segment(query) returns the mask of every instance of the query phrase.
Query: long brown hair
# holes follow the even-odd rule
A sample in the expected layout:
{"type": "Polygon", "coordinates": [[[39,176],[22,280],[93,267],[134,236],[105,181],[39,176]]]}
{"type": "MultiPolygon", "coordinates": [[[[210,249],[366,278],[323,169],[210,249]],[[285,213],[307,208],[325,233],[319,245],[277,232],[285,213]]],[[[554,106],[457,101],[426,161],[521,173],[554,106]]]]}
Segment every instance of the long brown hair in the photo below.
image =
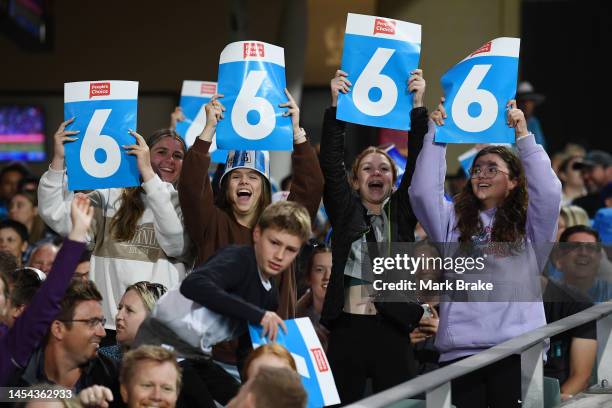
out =
{"type": "MultiPolygon", "coordinates": [[[[232,202],[229,196],[228,184],[230,178],[228,173],[223,179],[218,193],[216,197],[216,206],[226,212],[232,219],[236,220],[232,207],[232,202]]],[[[261,194],[258,200],[255,221],[257,221],[265,209],[271,202],[271,189],[268,181],[264,176],[259,173],[256,173],[261,180],[262,185],[261,194]]]]}
{"type": "MultiPolygon", "coordinates": [[[[527,183],[523,166],[518,157],[508,148],[501,146],[488,146],[480,151],[474,159],[475,163],[479,157],[488,154],[496,154],[507,164],[510,178],[517,181],[516,187],[510,191],[508,196],[497,209],[491,233],[491,242],[510,242],[514,243],[522,240],[526,233],[526,218],[528,202],[527,183]]],[[[483,225],[479,215],[481,208],[481,203],[474,193],[471,182],[468,182],[462,191],[455,196],[455,212],[458,220],[455,228],[460,231],[459,242],[469,243],[472,237],[482,231],[483,225]]]]}
{"type": "MultiPolygon", "coordinates": [[[[121,203],[120,207],[112,218],[110,230],[116,240],[121,241],[128,241],[132,239],[136,231],[136,227],[139,220],[144,212],[145,207],[142,195],[146,193],[142,187],[131,187],[129,188],[124,188],[120,197],[121,203]]],[[[184,153],[186,149],[185,141],[173,130],[169,129],[160,129],[153,133],[147,140],[147,144],[151,150],[162,138],[170,137],[180,142],[184,153]]]]}

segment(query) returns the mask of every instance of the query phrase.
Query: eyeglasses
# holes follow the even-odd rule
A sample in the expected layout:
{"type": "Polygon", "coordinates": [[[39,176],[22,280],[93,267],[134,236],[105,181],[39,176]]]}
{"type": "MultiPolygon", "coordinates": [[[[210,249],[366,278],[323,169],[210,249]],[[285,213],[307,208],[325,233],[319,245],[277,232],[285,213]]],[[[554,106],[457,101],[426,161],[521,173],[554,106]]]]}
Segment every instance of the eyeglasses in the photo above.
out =
{"type": "Polygon", "coordinates": [[[573,242],[571,243],[566,243],[562,244],[561,248],[562,252],[566,254],[573,252],[578,251],[589,254],[594,254],[600,252],[602,247],[601,244],[595,243],[583,243],[573,242]]]}
{"type": "Polygon", "coordinates": [[[479,167],[474,167],[470,169],[470,173],[471,177],[489,178],[493,178],[497,176],[498,173],[507,174],[510,178],[510,173],[500,170],[496,167],[488,167],[484,169],[484,170],[479,167]]]}
{"type": "Polygon", "coordinates": [[[91,329],[95,328],[99,325],[102,325],[103,328],[108,320],[105,318],[93,317],[95,318],[85,319],[80,319],[62,320],[59,321],[63,322],[81,322],[86,323],[91,329]]]}

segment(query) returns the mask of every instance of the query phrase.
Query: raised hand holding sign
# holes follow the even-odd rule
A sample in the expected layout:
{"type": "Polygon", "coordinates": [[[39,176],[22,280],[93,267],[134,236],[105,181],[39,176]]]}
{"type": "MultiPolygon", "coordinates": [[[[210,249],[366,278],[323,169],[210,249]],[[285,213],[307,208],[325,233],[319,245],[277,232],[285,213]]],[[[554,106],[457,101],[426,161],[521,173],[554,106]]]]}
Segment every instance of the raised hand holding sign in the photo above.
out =
{"type": "Polygon", "coordinates": [[[447,72],[442,78],[441,82],[446,98],[444,105],[448,116],[445,120],[445,125],[437,129],[435,138],[436,142],[453,143],[514,143],[513,131],[506,124],[506,103],[514,97],[516,88],[520,39],[514,38],[498,38],[485,44],[447,72]]]}
{"type": "MultiPolygon", "coordinates": [[[[183,81],[180,101],[179,103],[182,116],[181,120],[176,123],[176,132],[183,137],[187,146],[191,146],[204,129],[206,122],[206,115],[205,106],[211,99],[216,92],[217,88],[217,83],[213,82],[199,81],[187,81],[183,81]]],[[[209,152],[211,156],[211,162],[224,163],[227,156],[227,151],[217,149],[216,138],[213,136],[212,143],[209,152]]]]}
{"type": "MultiPolygon", "coordinates": [[[[66,143],[62,148],[65,152],[66,164],[68,175],[68,189],[73,190],[87,190],[101,188],[140,186],[140,176],[135,159],[123,152],[120,146],[132,144],[134,140],[127,131],[136,127],[138,83],[129,81],[96,81],[94,82],[84,82],[66,83],[64,87],[64,116],[66,121],[60,127],[59,143],[66,143]],[[77,130],[78,138],[67,138],[77,130]]],[[[56,137],[56,151],[58,148],[58,137],[56,137]]]]}
{"type": "Polygon", "coordinates": [[[220,121],[217,130],[217,143],[220,149],[261,150],[293,150],[293,136],[291,119],[283,114],[287,111],[278,105],[287,102],[286,93],[284,50],[280,47],[262,42],[242,41],[227,45],[220,56],[218,92],[224,95],[223,103],[227,110],[226,119],[220,121]]]}
{"type": "Polygon", "coordinates": [[[338,102],[337,118],[344,121],[366,125],[402,130],[408,130],[410,126],[410,112],[412,108],[412,98],[406,86],[410,73],[418,68],[421,38],[421,26],[397,20],[348,13],[341,72],[346,73],[349,86],[353,84],[352,91],[339,95],[338,102]]]}

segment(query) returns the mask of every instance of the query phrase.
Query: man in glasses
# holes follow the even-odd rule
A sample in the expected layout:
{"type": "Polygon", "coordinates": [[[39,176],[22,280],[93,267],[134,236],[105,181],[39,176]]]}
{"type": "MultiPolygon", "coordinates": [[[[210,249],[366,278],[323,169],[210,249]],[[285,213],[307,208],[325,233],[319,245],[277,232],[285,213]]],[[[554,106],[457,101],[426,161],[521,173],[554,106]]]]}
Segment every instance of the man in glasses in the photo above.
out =
{"type": "Polygon", "coordinates": [[[51,383],[60,385],[73,390],[78,393],[83,389],[93,385],[101,385],[110,388],[115,396],[114,400],[119,401],[119,372],[114,362],[109,358],[97,353],[102,338],[106,335],[104,328],[105,320],[101,304],[102,298],[94,283],[90,281],[73,280],[60,304],[61,310],[51,324],[47,337],[47,342],[34,353],[22,373],[20,380],[16,385],[25,386],[40,383],[51,383]]]}
{"type": "Polygon", "coordinates": [[[612,284],[605,280],[599,279],[597,275],[603,254],[599,235],[595,229],[582,225],[578,225],[566,229],[559,239],[560,245],[559,251],[555,257],[555,265],[563,274],[563,282],[576,288],[580,291],[585,294],[595,303],[603,302],[612,299],[612,284]]]}

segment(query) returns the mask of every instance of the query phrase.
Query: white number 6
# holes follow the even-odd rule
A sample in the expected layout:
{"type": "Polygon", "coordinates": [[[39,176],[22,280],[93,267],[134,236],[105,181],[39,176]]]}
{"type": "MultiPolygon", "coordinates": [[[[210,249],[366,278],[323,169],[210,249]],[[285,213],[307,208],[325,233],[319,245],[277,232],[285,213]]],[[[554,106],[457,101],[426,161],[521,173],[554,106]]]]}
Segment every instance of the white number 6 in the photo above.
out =
{"type": "Polygon", "coordinates": [[[353,90],[353,101],[358,110],[367,115],[372,116],[382,116],[387,114],[395,107],[398,95],[398,91],[394,82],[389,76],[381,74],[381,72],[395,51],[394,49],[378,48],[377,49],[355,83],[353,90]],[[376,101],[372,101],[369,96],[369,90],[376,87],[380,89],[382,94],[380,99],[376,101]]]}
{"type": "Polygon", "coordinates": [[[266,137],[273,131],[276,124],[276,119],[274,109],[271,103],[265,98],[255,96],[261,86],[267,75],[266,71],[254,70],[249,72],[238,94],[231,113],[231,120],[234,130],[242,137],[249,140],[258,140],[266,137]],[[250,124],[247,119],[247,114],[253,110],[259,112],[259,122],[256,124],[250,124]]]}
{"type": "Polygon", "coordinates": [[[121,162],[121,154],[119,146],[115,139],[107,135],[100,134],[112,110],[110,109],[101,109],[95,111],[87,128],[85,134],[80,151],[80,159],[83,169],[90,175],[97,178],[104,178],[109,177],[116,173],[120,166],[121,162]],[[101,163],[96,160],[95,153],[97,149],[102,149],[106,153],[106,157],[105,161],[101,163]]]}
{"type": "Polygon", "coordinates": [[[481,84],[492,65],[487,65],[474,65],[459,89],[454,99],[451,110],[453,120],[456,125],[461,129],[468,132],[480,132],[485,130],[492,126],[497,118],[498,108],[498,104],[496,98],[490,91],[477,88],[481,84]],[[473,103],[477,103],[481,108],[480,113],[474,117],[469,114],[468,107],[473,103]]]}

